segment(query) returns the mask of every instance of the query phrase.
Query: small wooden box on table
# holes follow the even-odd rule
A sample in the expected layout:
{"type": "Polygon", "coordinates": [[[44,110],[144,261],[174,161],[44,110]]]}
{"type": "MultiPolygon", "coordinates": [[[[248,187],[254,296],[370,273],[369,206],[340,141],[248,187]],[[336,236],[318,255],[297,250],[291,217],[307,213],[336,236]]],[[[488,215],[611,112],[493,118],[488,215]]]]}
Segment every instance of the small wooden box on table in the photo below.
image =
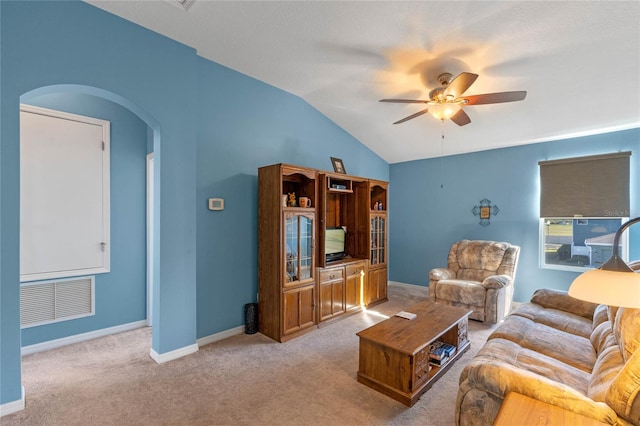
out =
{"type": "Polygon", "coordinates": [[[426,301],[413,306],[405,310],[418,315],[412,321],[394,316],[358,333],[359,339],[359,362],[358,381],[408,406],[412,406],[451,366],[470,346],[467,331],[469,310],[426,301]],[[430,347],[436,341],[447,343],[456,347],[455,353],[439,366],[431,365],[429,357],[430,347]]]}

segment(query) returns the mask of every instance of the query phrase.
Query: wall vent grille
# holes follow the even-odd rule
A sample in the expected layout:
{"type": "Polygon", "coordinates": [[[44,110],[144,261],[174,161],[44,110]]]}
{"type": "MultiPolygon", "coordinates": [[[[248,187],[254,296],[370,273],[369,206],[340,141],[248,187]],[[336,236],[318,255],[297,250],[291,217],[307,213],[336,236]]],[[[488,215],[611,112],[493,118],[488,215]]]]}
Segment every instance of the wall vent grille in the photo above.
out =
{"type": "Polygon", "coordinates": [[[177,6],[186,11],[191,7],[196,0],[168,0],[169,2],[175,6],[177,6]]]}
{"type": "Polygon", "coordinates": [[[78,278],[25,283],[20,286],[21,327],[25,328],[57,322],[94,315],[95,311],[95,299],[94,295],[95,285],[95,276],[78,278]]]}

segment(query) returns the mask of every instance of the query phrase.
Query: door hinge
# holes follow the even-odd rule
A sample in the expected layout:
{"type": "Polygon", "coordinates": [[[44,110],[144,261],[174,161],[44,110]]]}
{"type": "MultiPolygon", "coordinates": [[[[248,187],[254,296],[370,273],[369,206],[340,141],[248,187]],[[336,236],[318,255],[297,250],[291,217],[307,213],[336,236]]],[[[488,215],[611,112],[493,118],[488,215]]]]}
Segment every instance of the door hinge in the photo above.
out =
{"type": "Polygon", "coordinates": [[[102,252],[103,250],[104,252],[106,248],[106,244],[105,242],[101,242],[100,244],[102,252]]]}
{"type": "Polygon", "coordinates": [[[105,151],[105,143],[103,140],[102,145],[102,151],[105,151]]]}

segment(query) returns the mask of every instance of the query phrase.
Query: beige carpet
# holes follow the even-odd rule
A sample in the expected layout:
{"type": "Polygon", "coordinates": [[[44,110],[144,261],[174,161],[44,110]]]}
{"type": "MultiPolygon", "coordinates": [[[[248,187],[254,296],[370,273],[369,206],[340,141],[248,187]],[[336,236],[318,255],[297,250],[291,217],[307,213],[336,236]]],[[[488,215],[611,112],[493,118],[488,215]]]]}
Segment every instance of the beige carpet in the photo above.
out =
{"type": "Polygon", "coordinates": [[[1,425],[247,425],[251,424],[268,425],[453,425],[455,401],[460,371],[483,343],[493,328],[470,320],[471,348],[414,406],[410,408],[357,382],[358,356],[358,339],[355,333],[383,319],[379,314],[391,315],[426,297],[426,288],[392,285],[389,289],[390,300],[366,312],[362,312],[283,344],[277,343],[261,334],[239,335],[202,347],[197,353],[158,366],[149,356],[151,329],[144,328],[23,357],[23,380],[26,396],[26,410],[0,418],[1,425]]]}

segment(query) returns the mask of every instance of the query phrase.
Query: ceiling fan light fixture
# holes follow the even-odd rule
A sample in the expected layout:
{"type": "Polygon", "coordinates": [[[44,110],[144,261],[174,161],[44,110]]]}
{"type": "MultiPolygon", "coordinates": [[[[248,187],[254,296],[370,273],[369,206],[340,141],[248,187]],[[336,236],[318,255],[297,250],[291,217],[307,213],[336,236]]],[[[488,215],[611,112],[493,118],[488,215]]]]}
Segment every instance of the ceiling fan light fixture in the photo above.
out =
{"type": "Polygon", "coordinates": [[[525,100],[527,91],[517,91],[490,93],[463,97],[464,92],[477,80],[478,74],[463,72],[454,78],[451,73],[443,73],[438,76],[440,87],[433,88],[429,93],[428,100],[418,99],[381,99],[380,102],[427,104],[428,108],[419,111],[393,123],[400,124],[428,113],[443,123],[445,119],[449,119],[459,126],[464,126],[470,123],[471,119],[461,107],[466,106],[492,104],[525,100]]]}
{"type": "Polygon", "coordinates": [[[455,115],[461,108],[460,103],[436,103],[430,106],[428,112],[435,118],[439,120],[443,120],[448,119],[455,115]]]}

